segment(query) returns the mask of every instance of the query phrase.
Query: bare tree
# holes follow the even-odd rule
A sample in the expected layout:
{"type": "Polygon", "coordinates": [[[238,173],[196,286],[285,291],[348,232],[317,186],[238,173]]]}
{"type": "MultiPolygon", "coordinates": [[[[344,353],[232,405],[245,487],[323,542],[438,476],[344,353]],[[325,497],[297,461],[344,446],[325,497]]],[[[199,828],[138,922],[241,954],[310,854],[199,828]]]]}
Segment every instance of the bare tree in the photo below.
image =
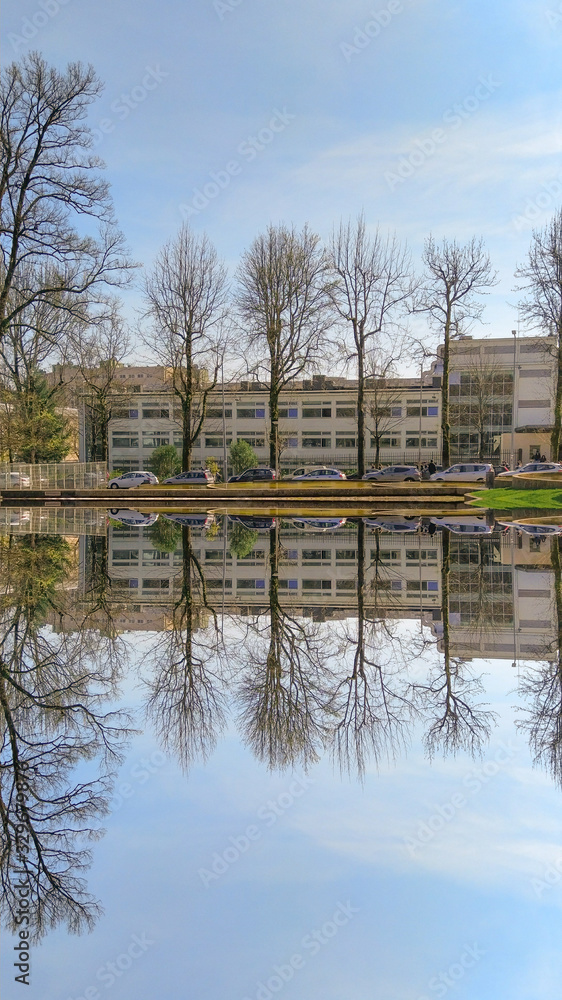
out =
{"type": "Polygon", "coordinates": [[[383,237],[378,228],[371,238],[367,234],[364,218],[360,215],[355,224],[342,222],[338,230],[333,234],[329,253],[330,265],[335,280],[332,290],[332,303],[340,320],[351,327],[351,344],[345,348],[348,361],[355,361],[357,366],[357,428],[358,434],[357,455],[358,473],[361,477],[365,471],[366,378],[380,376],[401,356],[402,345],[399,333],[399,319],[414,289],[409,253],[394,236],[383,237]],[[375,368],[368,362],[374,351],[379,362],[375,368]]]}
{"type": "MultiPolygon", "coordinates": [[[[510,426],[515,416],[512,406],[513,394],[513,378],[512,373],[485,359],[479,350],[474,354],[463,355],[463,367],[458,384],[449,385],[450,411],[450,424],[454,431],[461,432],[461,428],[465,428],[468,433],[478,434],[477,456],[480,461],[493,457],[494,446],[493,437],[493,426],[510,426]]],[[[468,458],[474,456],[470,444],[468,450],[465,448],[461,457],[468,458]]]]}
{"type": "Polygon", "coordinates": [[[270,225],[265,233],[257,237],[243,256],[237,273],[238,285],[237,303],[241,317],[247,328],[246,340],[249,353],[259,368],[265,371],[269,387],[269,463],[278,471],[280,450],[279,429],[279,397],[285,386],[312,368],[317,360],[323,335],[328,325],[327,266],[318,236],[305,227],[300,232],[282,225],[270,225]]]}
{"type": "Polygon", "coordinates": [[[557,462],[562,456],[562,209],[559,209],[544,229],[533,231],[527,262],[516,271],[516,277],[522,280],[518,290],[526,293],[526,297],[520,302],[521,316],[529,327],[541,329],[545,333],[549,333],[556,337],[556,365],[554,411],[554,422],[551,434],[551,458],[557,462]]]}
{"type": "Polygon", "coordinates": [[[106,461],[109,455],[108,442],[108,425],[116,411],[129,400],[129,392],[123,390],[123,385],[117,376],[130,349],[130,335],[118,311],[118,305],[114,301],[112,312],[98,322],[88,325],[75,323],[71,329],[67,357],[76,367],[76,375],[73,388],[82,399],[86,413],[88,461],[106,461]]]}
{"type": "Polygon", "coordinates": [[[415,300],[414,311],[427,314],[436,331],[443,337],[443,363],[441,405],[442,461],[445,467],[450,463],[449,371],[450,367],[450,341],[469,321],[480,320],[484,307],[478,298],[497,283],[497,278],[483,244],[483,240],[474,237],[464,245],[444,239],[439,246],[431,235],[425,242],[423,257],[425,272],[422,285],[415,300]]]}
{"type": "Polygon", "coordinates": [[[192,449],[205,419],[208,397],[217,383],[224,355],[221,325],[225,315],[227,295],[227,279],[225,267],[218,257],[214,247],[206,235],[196,236],[185,223],[175,238],[165,245],[160,252],[150,273],[146,278],[144,288],[147,305],[146,316],[151,324],[150,332],[143,334],[144,342],[158,360],[168,371],[172,389],[180,403],[183,440],[182,449],[182,469],[190,469],[192,449]]]}
{"type": "Polygon", "coordinates": [[[374,462],[377,466],[380,459],[380,451],[383,438],[390,435],[400,427],[402,422],[400,416],[393,416],[393,409],[400,408],[401,413],[402,392],[393,387],[388,373],[393,370],[390,364],[382,367],[381,373],[369,378],[366,384],[367,392],[367,410],[365,422],[367,431],[370,435],[372,448],[374,442],[375,451],[374,462]]]}
{"type": "Polygon", "coordinates": [[[2,154],[0,181],[0,339],[23,310],[33,303],[49,303],[55,308],[84,317],[84,301],[104,301],[106,286],[124,284],[132,266],[126,252],[123,237],[116,227],[107,182],[100,177],[101,161],[90,153],[93,138],[85,122],[89,106],[101,93],[101,85],[92,67],[71,62],[63,74],[47,65],[38,53],[31,53],[20,62],[9,65],[3,72],[0,99],[0,139],[2,154]],[[95,219],[100,229],[96,235],[85,233],[85,218],[95,219]]]}

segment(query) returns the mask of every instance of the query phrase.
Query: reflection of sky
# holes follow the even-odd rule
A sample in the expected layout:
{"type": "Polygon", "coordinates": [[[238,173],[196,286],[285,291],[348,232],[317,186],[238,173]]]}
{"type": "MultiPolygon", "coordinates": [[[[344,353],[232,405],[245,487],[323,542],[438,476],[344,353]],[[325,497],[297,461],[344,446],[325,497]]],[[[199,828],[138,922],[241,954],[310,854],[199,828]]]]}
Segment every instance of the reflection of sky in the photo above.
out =
{"type": "MultiPolygon", "coordinates": [[[[506,661],[474,665],[487,671],[486,700],[503,715],[481,762],[459,756],[428,764],[416,730],[408,757],[368,773],[363,785],[339,777],[327,759],[311,770],[311,786],[301,789],[290,774],[268,775],[230,730],[207,765],[195,767],[187,780],[171,760],[165,761],[149,733],[136,738],[117,782],[127,796],[107,820],[107,836],[95,846],[89,887],[104,903],[105,913],[91,935],[73,939],[57,930],[35,951],[31,997],[52,1000],[193,996],[200,998],[267,999],[267,989],[258,994],[259,987],[298,954],[302,965],[280,991],[283,996],[368,1000],[407,1000],[444,995],[445,983],[432,977],[463,974],[454,987],[461,998],[557,999],[562,965],[558,950],[562,884],[537,892],[533,884],[561,854],[560,794],[545,775],[531,769],[528,749],[513,727],[514,671],[506,661]],[[134,935],[154,942],[116,981],[95,979],[98,972],[125,952],[134,935]],[[250,824],[258,838],[215,880],[199,871],[211,872],[214,857],[232,848],[231,838],[243,838],[250,824]],[[341,903],[357,910],[313,955],[311,934],[331,920],[341,903]],[[409,851],[406,838],[419,837],[422,823],[437,828],[427,843],[409,851]],[[500,747],[516,747],[506,760],[500,747]],[[474,948],[481,957],[474,961],[466,948],[474,948]],[[271,799],[280,814],[272,822],[271,799]],[[475,963],[463,972],[461,960],[475,963]],[[451,818],[439,823],[439,810],[451,818]]],[[[20,996],[4,961],[4,999],[20,996]]],[[[142,689],[128,681],[127,701],[141,699],[142,689]]]]}

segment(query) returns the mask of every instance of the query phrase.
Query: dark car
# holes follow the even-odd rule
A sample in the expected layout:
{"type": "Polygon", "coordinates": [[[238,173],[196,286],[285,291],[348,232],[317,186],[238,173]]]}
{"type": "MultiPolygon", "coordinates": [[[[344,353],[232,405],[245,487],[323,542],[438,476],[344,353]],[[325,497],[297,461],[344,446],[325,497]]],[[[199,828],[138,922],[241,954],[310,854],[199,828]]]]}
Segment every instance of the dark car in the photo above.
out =
{"type": "Polygon", "coordinates": [[[277,477],[274,469],[263,467],[248,469],[241,473],[230,477],[228,481],[231,482],[250,482],[271,481],[277,477]]]}
{"type": "Polygon", "coordinates": [[[229,519],[232,523],[239,524],[251,530],[264,530],[269,531],[276,527],[276,521],[275,517],[266,516],[236,515],[229,515],[229,519]]]}
{"type": "Polygon", "coordinates": [[[207,469],[198,469],[179,473],[174,476],[164,480],[164,484],[171,485],[203,485],[212,484],[216,481],[214,475],[207,469]]]}

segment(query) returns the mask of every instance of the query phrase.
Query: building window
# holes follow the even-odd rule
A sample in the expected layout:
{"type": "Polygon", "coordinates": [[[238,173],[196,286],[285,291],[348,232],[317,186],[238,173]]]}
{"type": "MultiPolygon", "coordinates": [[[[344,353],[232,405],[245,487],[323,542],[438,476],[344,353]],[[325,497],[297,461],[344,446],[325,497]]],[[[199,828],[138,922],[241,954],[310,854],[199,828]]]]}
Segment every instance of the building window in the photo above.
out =
{"type": "Polygon", "coordinates": [[[302,448],[331,448],[331,435],[320,432],[311,432],[307,435],[302,437],[302,448]]]}
{"type": "Polygon", "coordinates": [[[139,444],[139,436],[135,433],[119,433],[121,434],[114,433],[112,437],[112,444],[113,448],[138,448],[139,444]]]}
{"type": "MultiPolygon", "coordinates": [[[[214,407],[208,407],[206,413],[206,419],[222,419],[223,415],[223,411],[222,408],[214,407]]],[[[225,407],[224,412],[224,418],[232,418],[232,408],[225,407]]]]}
{"type": "Polygon", "coordinates": [[[356,418],[356,406],[336,406],[336,418],[356,418]]]}
{"type": "Polygon", "coordinates": [[[138,409],[116,408],[112,408],[111,413],[111,419],[138,419],[138,415],[139,413],[138,409]]]}
{"type": "Polygon", "coordinates": [[[298,448],[298,437],[294,436],[289,436],[284,441],[284,446],[287,448],[298,448]]]}
{"type": "Polygon", "coordinates": [[[336,562],[356,562],[356,549],[341,549],[336,551],[336,562]]]}
{"type": "Polygon", "coordinates": [[[331,406],[321,407],[315,406],[317,407],[303,407],[302,414],[303,419],[320,418],[331,418],[332,413],[331,406]]]}
{"type": "Polygon", "coordinates": [[[238,408],[236,412],[237,419],[265,419],[265,408],[263,407],[254,406],[252,407],[238,408]]]}
{"type": "Polygon", "coordinates": [[[265,590],[265,579],[239,579],[237,582],[237,590],[265,590]]]}
{"type": "Polygon", "coordinates": [[[284,580],[279,579],[278,583],[279,589],[282,590],[298,590],[298,581],[294,579],[284,580]]]}
{"type": "Polygon", "coordinates": [[[354,591],[356,588],[356,581],[352,579],[348,580],[338,580],[336,583],[336,591],[354,591]]]}
{"type": "Polygon", "coordinates": [[[143,433],[143,439],[142,444],[143,448],[156,448],[169,445],[170,442],[169,433],[162,433],[156,432],[152,434],[143,433]]]}
{"type": "Polygon", "coordinates": [[[142,589],[147,590],[169,590],[170,586],[170,582],[169,579],[143,579],[142,584],[142,589]]]}
{"type": "Polygon", "coordinates": [[[302,591],[331,591],[332,585],[332,580],[302,580],[302,591]]]}
{"type": "Polygon", "coordinates": [[[279,407],[279,418],[298,419],[298,407],[295,405],[285,407],[279,407]]]}
{"type": "MultiPolygon", "coordinates": [[[[380,437],[380,447],[384,448],[393,447],[400,447],[400,437],[396,436],[391,437],[380,437]]],[[[371,448],[376,448],[376,437],[371,437],[371,448]]]]}
{"type": "Polygon", "coordinates": [[[400,406],[394,406],[396,407],[391,407],[391,416],[396,417],[401,417],[402,415],[402,407],[400,406]]]}
{"type": "Polygon", "coordinates": [[[154,407],[152,408],[143,408],[142,413],[143,419],[169,419],[169,407],[154,407]]]}
{"type": "MultiPolygon", "coordinates": [[[[222,435],[217,435],[213,436],[205,435],[205,448],[223,448],[223,439],[222,435]]],[[[226,438],[226,445],[229,446],[232,442],[232,438],[229,434],[226,438]]]]}
{"type": "Polygon", "coordinates": [[[322,562],[326,562],[331,563],[331,549],[321,550],[312,550],[304,549],[302,552],[302,562],[308,564],[319,564],[322,562]]]}
{"type": "MultiPolygon", "coordinates": [[[[438,416],[438,406],[422,406],[421,411],[422,417],[431,416],[438,416]]],[[[419,417],[420,413],[420,406],[408,406],[406,409],[406,416],[411,417],[419,417]]]]}
{"type": "MultiPolygon", "coordinates": [[[[438,591],[438,585],[437,581],[421,581],[421,592],[434,592],[438,591]]],[[[420,592],[420,581],[408,581],[406,587],[407,591],[420,592]]]]}
{"type": "Polygon", "coordinates": [[[239,432],[237,436],[237,442],[244,441],[246,442],[254,448],[261,448],[265,447],[265,437],[263,433],[247,432],[239,432]]]}
{"type": "Polygon", "coordinates": [[[113,566],[117,566],[138,565],[139,549],[128,550],[122,549],[124,550],[114,550],[112,554],[112,562],[113,566]]]}
{"type": "Polygon", "coordinates": [[[356,437],[336,437],[336,448],[347,448],[354,449],[356,446],[356,437]]]}
{"type": "Polygon", "coordinates": [[[437,436],[422,436],[420,441],[419,435],[417,433],[407,432],[405,448],[415,448],[422,447],[437,448],[437,436]]]}

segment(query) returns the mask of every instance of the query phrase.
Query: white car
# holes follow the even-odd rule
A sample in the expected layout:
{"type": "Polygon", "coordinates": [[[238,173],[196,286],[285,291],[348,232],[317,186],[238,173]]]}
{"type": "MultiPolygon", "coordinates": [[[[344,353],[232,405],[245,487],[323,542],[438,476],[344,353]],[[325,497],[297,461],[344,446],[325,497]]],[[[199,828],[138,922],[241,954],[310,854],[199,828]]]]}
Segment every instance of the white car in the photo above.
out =
{"type": "Polygon", "coordinates": [[[495,530],[493,525],[486,524],[486,517],[467,518],[460,515],[457,517],[449,517],[443,518],[433,517],[429,520],[435,525],[444,528],[455,534],[466,535],[474,535],[491,534],[495,530]]]}
{"type": "Polygon", "coordinates": [[[366,526],[376,529],[377,528],[383,531],[405,533],[409,533],[418,532],[421,522],[417,517],[410,520],[403,518],[388,519],[380,518],[363,518],[364,522],[366,526]]]}
{"type": "Polygon", "coordinates": [[[161,516],[163,519],[171,521],[181,526],[206,530],[214,523],[216,517],[212,514],[197,514],[162,514],[161,516]]]}
{"type": "Polygon", "coordinates": [[[542,537],[562,534],[562,525],[557,525],[541,524],[523,523],[514,521],[512,522],[495,522],[498,524],[508,527],[512,526],[519,531],[534,537],[542,537]]]}
{"type": "Polygon", "coordinates": [[[346,523],[346,518],[292,518],[293,525],[301,530],[323,533],[336,530],[346,523]]]}
{"type": "Polygon", "coordinates": [[[134,471],[112,479],[109,481],[108,486],[111,489],[125,489],[145,485],[158,484],[158,479],[153,473],[144,471],[134,471]]]}
{"type": "Polygon", "coordinates": [[[158,513],[151,513],[147,514],[131,509],[119,509],[111,508],[108,512],[110,516],[113,520],[117,520],[126,525],[137,526],[149,526],[155,523],[159,516],[158,513]]]}
{"type": "Polygon", "coordinates": [[[511,471],[500,473],[495,479],[510,477],[523,473],[546,472],[562,472],[562,463],[550,462],[542,462],[532,461],[511,471]]]}
{"type": "Polygon", "coordinates": [[[454,465],[442,471],[434,473],[430,477],[430,481],[475,482],[485,482],[487,473],[495,471],[490,463],[464,463],[454,465]]]}
{"type": "Polygon", "coordinates": [[[293,481],[319,481],[342,480],[346,480],[346,474],[337,469],[325,467],[319,469],[313,470],[300,475],[293,475],[293,481]]]}
{"type": "Polygon", "coordinates": [[[417,482],[421,481],[421,476],[419,470],[413,466],[398,465],[394,466],[390,466],[380,470],[370,470],[365,473],[362,480],[369,480],[382,483],[389,482],[417,482]]]}

